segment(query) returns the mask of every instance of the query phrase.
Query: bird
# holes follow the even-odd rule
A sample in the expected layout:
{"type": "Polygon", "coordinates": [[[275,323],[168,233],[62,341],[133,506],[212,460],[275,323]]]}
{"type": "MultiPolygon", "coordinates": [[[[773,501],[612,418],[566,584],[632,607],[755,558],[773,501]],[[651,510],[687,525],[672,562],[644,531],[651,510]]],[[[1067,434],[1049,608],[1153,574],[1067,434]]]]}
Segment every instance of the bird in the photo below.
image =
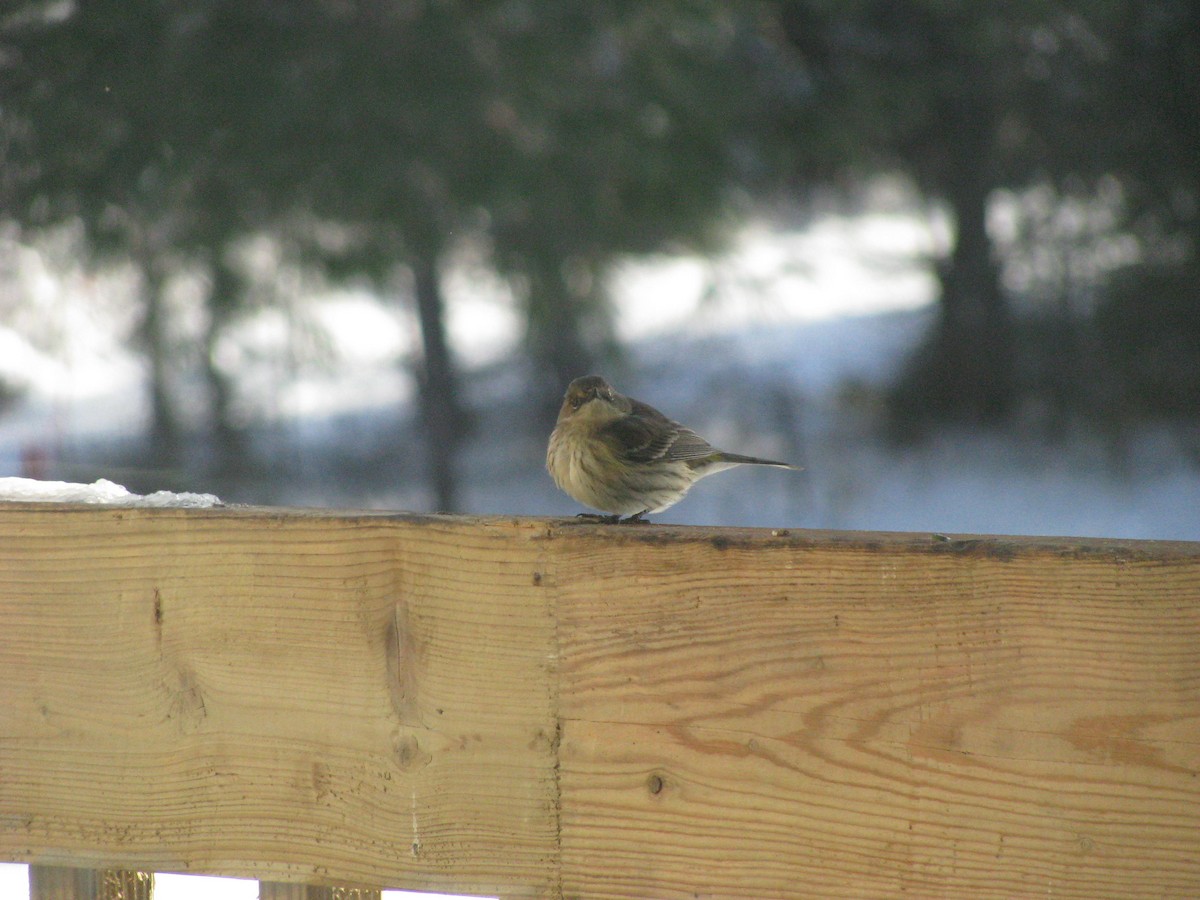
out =
{"type": "Polygon", "coordinates": [[[711,445],[694,431],[673,420],[650,405],[619,393],[603,378],[594,374],[574,379],[567,388],[547,449],[546,466],[556,485],[575,500],[608,515],[581,512],[580,516],[612,523],[642,523],[646,514],[662,512],[682,499],[696,481],[711,474],[741,465],[759,465],[801,470],[792,464],[722,451],[711,445]]]}

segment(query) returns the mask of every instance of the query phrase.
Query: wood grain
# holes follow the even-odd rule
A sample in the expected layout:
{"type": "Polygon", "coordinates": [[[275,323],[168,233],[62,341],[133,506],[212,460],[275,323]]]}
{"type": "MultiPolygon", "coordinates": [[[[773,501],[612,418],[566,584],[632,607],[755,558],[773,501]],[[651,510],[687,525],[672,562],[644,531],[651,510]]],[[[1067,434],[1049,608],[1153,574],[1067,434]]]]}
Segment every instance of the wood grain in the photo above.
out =
{"type": "Polygon", "coordinates": [[[1200,895],[1200,547],[1021,540],[941,543],[928,537],[744,535],[642,531],[613,548],[580,538],[555,556],[572,574],[559,580],[563,736],[561,754],[563,881],[565,896],[744,897],[1187,897],[1200,895]]]}
{"type": "Polygon", "coordinates": [[[0,856],[37,863],[206,873],[323,884],[545,895],[556,874],[555,727],[548,675],[554,640],[552,609],[530,575],[538,549],[523,530],[447,521],[229,510],[212,512],[28,508],[0,514],[0,856]]]}
{"type": "Polygon", "coordinates": [[[423,889],[520,897],[1200,897],[1200,544],[763,531],[279,510],[136,510],[0,505],[0,858],[37,864],[195,872],[326,886],[423,889]]]}

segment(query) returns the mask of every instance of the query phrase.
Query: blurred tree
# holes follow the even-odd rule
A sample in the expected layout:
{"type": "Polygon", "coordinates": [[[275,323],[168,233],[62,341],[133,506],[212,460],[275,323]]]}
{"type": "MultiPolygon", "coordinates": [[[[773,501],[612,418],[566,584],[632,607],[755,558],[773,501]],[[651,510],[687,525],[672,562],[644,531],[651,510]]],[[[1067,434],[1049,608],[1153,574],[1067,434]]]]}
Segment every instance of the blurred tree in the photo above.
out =
{"type": "Polygon", "coordinates": [[[238,460],[243,455],[238,431],[231,426],[229,376],[217,368],[211,348],[238,297],[211,264],[221,259],[227,243],[250,227],[241,205],[226,201],[239,193],[212,151],[219,136],[208,130],[204,115],[181,99],[197,95],[180,53],[190,25],[179,4],[129,3],[107,0],[65,5],[30,1],[0,20],[0,39],[3,43],[1,130],[5,137],[4,213],[30,229],[72,219],[82,222],[88,248],[96,258],[129,260],[142,272],[142,314],[137,337],[149,359],[151,406],[151,445],[160,462],[170,462],[178,449],[179,434],[168,386],[170,348],[163,308],[163,289],[182,259],[210,265],[213,309],[204,360],[218,447],[224,460],[238,460]]]}
{"type": "Polygon", "coordinates": [[[158,295],[168,268],[183,256],[210,273],[205,355],[218,446],[234,447],[231,376],[218,365],[216,345],[245,300],[230,248],[252,231],[286,232],[303,257],[337,275],[370,277],[382,291],[409,284],[422,334],[421,398],[437,507],[454,509],[454,455],[464,424],[453,359],[445,333],[440,267],[458,235],[487,228],[499,267],[522,285],[530,346],[557,383],[584,369],[609,336],[602,279],[618,254],[660,249],[672,242],[708,243],[739,163],[730,128],[740,114],[749,86],[744,21],[714,2],[434,2],[275,0],[84,0],[66,6],[31,1],[5,23],[7,164],[19,167],[12,213],[27,224],[79,216],[96,249],[132,255],[147,274],[143,336],[155,378],[156,432],[170,433],[158,295]]]}
{"type": "Polygon", "coordinates": [[[281,3],[261,1],[217,3],[207,14],[203,38],[195,44],[197,65],[214,58],[227,60],[211,96],[239,98],[238,127],[226,163],[251,175],[277,228],[287,231],[306,260],[339,277],[367,276],[383,296],[397,289],[396,269],[405,269],[423,343],[418,378],[431,481],[437,510],[456,509],[455,464],[465,422],[454,362],[446,336],[441,265],[455,234],[464,229],[486,198],[490,168],[507,150],[484,119],[491,94],[487,45],[478,40],[482,20],[494,4],[365,2],[352,5],[326,0],[281,3]],[[330,225],[336,226],[337,241],[322,239],[330,225]]]}
{"type": "Polygon", "coordinates": [[[213,412],[214,442],[224,460],[243,460],[244,452],[232,413],[235,385],[216,357],[218,344],[244,303],[243,279],[230,259],[236,243],[255,231],[283,229],[303,212],[357,226],[358,246],[322,260],[378,276],[408,260],[425,350],[421,385],[439,508],[454,508],[451,468],[461,417],[442,315],[438,262],[461,208],[482,182],[487,151],[473,141],[485,92],[480,67],[467,64],[470,48],[455,4],[336,3],[319,0],[287,3],[198,0],[157,3],[93,0],[65,7],[32,1],[3,21],[5,165],[20,173],[5,180],[6,212],[29,227],[78,217],[97,255],[131,257],[145,272],[141,337],[150,361],[155,446],[173,446],[176,433],[167,392],[161,289],[168,273],[186,259],[209,273],[208,318],[202,356],[213,412]]]}
{"type": "Polygon", "coordinates": [[[932,414],[990,423],[1003,417],[1015,397],[1014,330],[987,224],[988,202],[997,188],[1021,188],[1042,179],[1061,180],[1081,171],[1067,148],[1081,136],[1073,127],[1084,99],[1096,100],[1080,73],[1092,62],[1093,37],[1075,8],[1093,5],[1024,0],[1006,3],[950,4],[934,0],[898,4],[877,0],[794,0],[781,5],[782,31],[800,54],[813,86],[809,116],[818,120],[824,148],[858,171],[898,170],[908,174],[926,197],[946,204],[955,227],[950,253],[936,266],[941,289],[939,326],[894,395],[902,421],[932,414]]]}
{"type": "Polygon", "coordinates": [[[1106,287],[1099,312],[1100,352],[1122,389],[1125,410],[1144,416],[1166,415],[1196,422],[1200,411],[1200,6],[1190,0],[1152,0],[1137,4],[1113,4],[1091,19],[1106,55],[1092,74],[1106,101],[1092,109],[1089,124],[1105,137],[1088,145],[1098,168],[1111,172],[1119,182],[1125,203],[1123,225],[1138,239],[1141,258],[1115,275],[1106,287]]]}
{"type": "Polygon", "coordinates": [[[568,380],[591,368],[612,342],[604,282],[608,270],[619,256],[682,248],[711,249],[724,231],[733,189],[744,176],[745,161],[739,154],[752,120],[746,114],[747,98],[754,96],[753,30],[743,8],[717,2],[571,2],[511,4],[524,10],[521,28],[514,29],[508,47],[514,63],[503,70],[503,94],[492,109],[493,121],[514,137],[516,149],[489,211],[495,258],[501,270],[516,277],[525,306],[528,345],[556,396],[568,380]]]}
{"type": "MultiPolygon", "coordinates": [[[[745,83],[729,71],[737,34],[717,3],[522,2],[397,4],[383,1],[351,5],[314,1],[291,34],[285,65],[254,81],[266,95],[252,119],[282,130],[263,139],[274,150],[259,162],[259,183],[281,185],[280,196],[324,222],[342,224],[342,240],[331,246],[312,233],[304,251],[343,275],[368,274],[383,289],[397,263],[409,273],[423,339],[422,398],[438,508],[454,509],[453,468],[464,420],[452,356],[445,335],[440,266],[457,235],[487,231],[497,266],[521,288],[530,347],[559,392],[564,381],[586,369],[609,335],[603,280],[606,268],[619,254],[659,249],[671,241],[707,242],[727,193],[734,161],[727,132],[745,83]]],[[[278,15],[278,3],[257,10],[243,2],[221,8],[229,19],[211,33],[237,36],[245,16],[278,15]]],[[[256,37],[253,52],[269,59],[256,37]]]]}

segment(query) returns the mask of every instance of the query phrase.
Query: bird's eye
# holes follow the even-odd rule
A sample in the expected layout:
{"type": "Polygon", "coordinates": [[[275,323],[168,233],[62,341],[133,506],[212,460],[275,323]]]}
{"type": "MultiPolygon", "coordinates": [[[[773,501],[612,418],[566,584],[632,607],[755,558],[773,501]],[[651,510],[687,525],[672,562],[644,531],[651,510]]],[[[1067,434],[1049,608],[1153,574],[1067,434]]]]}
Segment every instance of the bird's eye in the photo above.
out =
{"type": "Polygon", "coordinates": [[[572,410],[578,410],[583,403],[583,397],[577,396],[570,399],[569,404],[572,410]]]}

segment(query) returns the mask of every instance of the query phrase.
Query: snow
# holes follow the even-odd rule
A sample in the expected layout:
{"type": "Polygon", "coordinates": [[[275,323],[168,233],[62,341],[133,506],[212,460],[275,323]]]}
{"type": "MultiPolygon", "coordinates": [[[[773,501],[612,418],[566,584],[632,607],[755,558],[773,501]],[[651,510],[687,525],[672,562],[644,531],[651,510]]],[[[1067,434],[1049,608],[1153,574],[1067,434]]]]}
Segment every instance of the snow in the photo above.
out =
{"type": "MultiPolygon", "coordinates": [[[[1194,439],[1167,424],[1109,440],[1085,426],[1050,430],[1036,422],[1016,431],[949,430],[913,445],[895,445],[879,435],[880,395],[931,326],[933,285],[925,261],[945,242],[944,223],[889,212],[851,218],[828,216],[801,230],[749,228],[717,262],[682,256],[627,263],[612,275],[618,333],[629,348],[623,364],[605,375],[618,387],[686,423],[724,449],[783,459],[805,467],[803,473],[745,467],[706,479],[658,521],[688,524],[1200,540],[1200,474],[1194,439]]],[[[290,458],[289,477],[233,497],[224,486],[207,485],[240,502],[396,509],[429,509],[420,438],[414,408],[415,390],[398,362],[414,351],[412,315],[352,293],[317,297],[309,314],[330,336],[321,365],[257,368],[245,403],[278,427],[254,441],[263,459],[290,458]]],[[[28,454],[76,453],[143,429],[147,411],[140,364],[118,348],[116,337],[89,317],[94,290],[71,292],[35,266],[36,295],[65,337],[66,356],[53,358],[0,327],[0,374],[31,390],[0,417],[0,471],[18,472],[28,454]]],[[[504,515],[574,515],[580,507],[556,490],[542,467],[549,423],[540,422],[519,362],[503,362],[519,341],[519,322],[500,287],[466,264],[447,282],[451,336],[466,370],[464,382],[476,423],[461,461],[463,512],[504,515]]],[[[135,493],[105,478],[86,484],[0,476],[0,500],[203,508],[222,503],[212,493],[135,493]]],[[[162,874],[157,880],[156,900],[255,897],[257,882],[162,874]]],[[[281,317],[270,313],[237,335],[226,352],[253,361],[284,341],[281,317]]],[[[0,864],[0,898],[28,898],[26,866],[0,864]]],[[[386,898],[440,897],[388,891],[386,898]]]]}
{"type": "Polygon", "coordinates": [[[9,900],[29,900],[29,891],[27,866],[22,864],[0,863],[0,896],[9,900]]]}
{"type": "MultiPolygon", "coordinates": [[[[258,881],[252,880],[160,873],[155,875],[154,900],[211,900],[216,897],[222,900],[257,900],[259,895],[258,881]]],[[[0,897],[4,900],[29,900],[28,866],[20,864],[0,863],[0,897]]],[[[448,900],[456,895],[386,890],[382,892],[382,900],[448,900]]]]}
{"type": "Polygon", "coordinates": [[[222,878],[161,873],[156,875],[153,894],[154,900],[205,900],[212,897],[219,897],[223,900],[257,900],[259,893],[257,880],[222,878]]]}
{"type": "Polygon", "coordinates": [[[934,293],[934,280],[923,260],[931,256],[938,239],[933,226],[910,215],[875,213],[849,219],[838,216],[823,217],[802,230],[773,230],[761,222],[742,231],[728,252],[714,260],[693,256],[658,256],[628,262],[616,268],[610,288],[618,300],[617,334],[626,342],[666,333],[727,334],[748,327],[824,320],[926,307],[934,293]]]}
{"type": "MultiPolygon", "coordinates": [[[[805,468],[802,472],[743,467],[704,479],[678,504],[652,520],[677,524],[1195,540],[1200,540],[1200,473],[1184,439],[1169,427],[1145,428],[1114,443],[1083,428],[1066,428],[1058,435],[1041,423],[1009,432],[951,429],[911,445],[894,444],[878,432],[880,393],[932,322],[928,309],[745,329],[730,334],[658,337],[635,343],[622,376],[610,378],[618,389],[652,404],[724,449],[788,461],[805,468]]],[[[503,423],[520,414],[505,406],[488,410],[509,387],[505,380],[492,392],[485,381],[477,388],[478,427],[489,439],[472,443],[463,458],[463,468],[470,476],[463,500],[468,511],[484,514],[573,515],[582,508],[557,490],[541,468],[544,440],[537,432],[505,433],[503,423]]],[[[364,501],[382,507],[429,502],[403,482],[364,501]]]]}
{"type": "MultiPolygon", "coordinates": [[[[156,874],[155,880],[154,900],[208,900],[219,896],[221,900],[258,900],[258,882],[254,880],[218,878],[175,874],[156,874]]],[[[382,891],[382,900],[436,900],[458,896],[454,895],[398,891],[382,891]]]]}
{"type": "Polygon", "coordinates": [[[83,484],[59,481],[48,481],[19,477],[0,477],[0,502],[45,502],[166,508],[207,508],[222,505],[220,499],[214,494],[159,491],[146,495],[134,494],[124,487],[106,479],[100,479],[90,484],[83,484]]]}
{"type": "MultiPolygon", "coordinates": [[[[658,520],[683,524],[1058,535],[1200,540],[1200,478],[1196,439],[1177,426],[1148,427],[1107,440],[1085,422],[1054,430],[1032,415],[1026,427],[1005,431],[948,430],[912,445],[892,444],[880,434],[882,393],[935,322],[927,260],[945,240],[943,222],[887,210],[854,217],[825,215],[801,228],[752,225],[715,261],[682,255],[625,263],[611,275],[618,330],[628,345],[623,362],[602,373],[621,390],[655,405],[725,449],[788,460],[805,467],[802,473],[742,468],[707,479],[658,520]]],[[[307,333],[286,367],[270,360],[287,342],[286,317],[269,310],[245,323],[226,351],[249,363],[238,406],[268,425],[251,435],[260,467],[287,460],[287,477],[253,483],[181,485],[245,503],[430,510],[414,381],[401,364],[413,354],[416,331],[411,310],[352,291],[319,295],[297,314],[327,334],[324,340],[307,333]],[[305,363],[302,346],[316,347],[316,357],[305,363]]],[[[581,509],[554,488],[543,468],[547,423],[528,393],[525,364],[505,358],[519,340],[511,300],[468,253],[447,283],[452,333],[475,426],[461,457],[461,511],[476,514],[572,515],[581,509]]],[[[103,465],[122,436],[141,432],[147,413],[142,367],[114,346],[88,344],[70,333],[71,323],[83,323],[91,337],[116,334],[80,311],[55,308],[69,353],[64,363],[50,362],[0,332],[30,390],[0,418],[0,474],[38,474],[29,461],[69,462],[92,477],[121,478],[103,465]]],[[[208,495],[133,494],[103,481],[80,487],[0,486],[0,497],[146,505],[220,502],[208,495]]],[[[75,294],[45,284],[38,290],[69,306],[75,294]]],[[[97,287],[89,282],[78,303],[92,305],[97,287]]],[[[38,267],[35,282],[50,277],[38,267]]]]}

